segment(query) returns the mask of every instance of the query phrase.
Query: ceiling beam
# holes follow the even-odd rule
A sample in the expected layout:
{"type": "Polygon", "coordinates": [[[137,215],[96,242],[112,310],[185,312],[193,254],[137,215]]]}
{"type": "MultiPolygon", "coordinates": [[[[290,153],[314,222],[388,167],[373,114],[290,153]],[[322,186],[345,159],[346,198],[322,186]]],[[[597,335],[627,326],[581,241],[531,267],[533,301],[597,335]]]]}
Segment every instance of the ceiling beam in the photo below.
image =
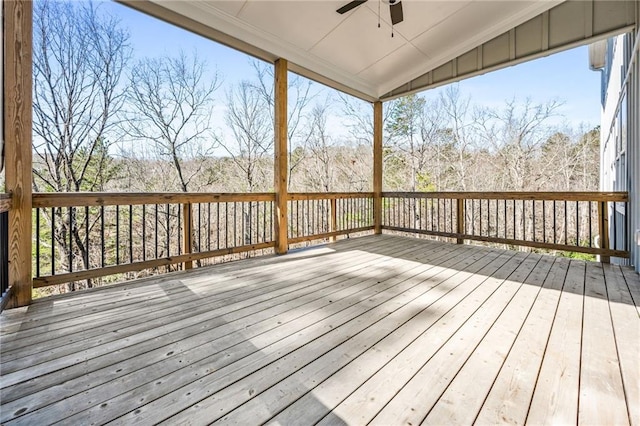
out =
{"type": "Polygon", "coordinates": [[[404,84],[382,96],[381,100],[386,101],[402,96],[451,83],[538,58],[632,30],[636,24],[635,19],[638,1],[634,0],[611,1],[607,0],[569,0],[500,35],[404,84]]]}

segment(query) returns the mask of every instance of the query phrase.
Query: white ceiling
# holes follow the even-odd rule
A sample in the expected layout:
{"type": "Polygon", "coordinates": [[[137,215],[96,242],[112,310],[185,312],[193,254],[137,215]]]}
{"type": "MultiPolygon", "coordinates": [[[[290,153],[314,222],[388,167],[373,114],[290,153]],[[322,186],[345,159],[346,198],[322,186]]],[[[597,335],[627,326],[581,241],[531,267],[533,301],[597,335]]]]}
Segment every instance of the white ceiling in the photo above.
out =
{"type": "Polygon", "coordinates": [[[559,4],[562,0],[451,0],[447,1],[423,0],[403,0],[404,21],[391,29],[388,5],[376,0],[370,0],[342,16],[335,11],[349,1],[290,0],[286,1],[262,0],[244,0],[226,1],[204,0],[197,1],[153,0],[161,6],[278,57],[286,58],[290,63],[359,92],[374,100],[392,90],[559,4]],[[378,9],[380,5],[381,28],[378,28],[378,9]]]}

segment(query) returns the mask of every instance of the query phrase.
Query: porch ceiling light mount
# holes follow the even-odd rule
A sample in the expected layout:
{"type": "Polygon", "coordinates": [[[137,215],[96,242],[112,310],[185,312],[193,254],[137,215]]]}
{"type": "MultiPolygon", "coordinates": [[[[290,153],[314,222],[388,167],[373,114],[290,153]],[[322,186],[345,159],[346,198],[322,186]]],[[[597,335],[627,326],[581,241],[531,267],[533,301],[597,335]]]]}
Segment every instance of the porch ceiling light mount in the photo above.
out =
{"type": "MultiPolygon", "coordinates": [[[[384,3],[389,5],[392,28],[392,32],[391,36],[393,37],[393,26],[402,22],[403,20],[403,13],[402,2],[399,0],[378,0],[378,26],[380,29],[380,3],[384,3]]],[[[356,8],[366,2],[368,0],[353,0],[335,11],[340,14],[346,13],[356,8]]]]}

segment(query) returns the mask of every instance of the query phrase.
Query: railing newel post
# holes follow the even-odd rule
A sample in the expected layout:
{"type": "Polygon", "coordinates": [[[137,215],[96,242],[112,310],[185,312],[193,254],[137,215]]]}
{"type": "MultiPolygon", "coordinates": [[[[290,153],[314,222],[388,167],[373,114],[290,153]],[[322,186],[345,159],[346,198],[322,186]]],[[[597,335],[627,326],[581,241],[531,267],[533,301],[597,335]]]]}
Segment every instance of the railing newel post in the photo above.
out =
{"type": "MultiPolygon", "coordinates": [[[[599,228],[600,244],[600,248],[605,250],[609,249],[608,226],[608,201],[600,201],[598,204],[598,220],[599,228]]],[[[600,255],[600,263],[610,263],[610,256],[606,255],[600,255]]]]}
{"type": "MultiPolygon", "coordinates": [[[[457,227],[456,232],[461,235],[464,234],[465,215],[464,208],[464,198],[460,197],[461,198],[457,198],[457,207],[456,211],[457,227]]],[[[456,240],[456,244],[464,244],[464,239],[459,236],[456,240]]]]}

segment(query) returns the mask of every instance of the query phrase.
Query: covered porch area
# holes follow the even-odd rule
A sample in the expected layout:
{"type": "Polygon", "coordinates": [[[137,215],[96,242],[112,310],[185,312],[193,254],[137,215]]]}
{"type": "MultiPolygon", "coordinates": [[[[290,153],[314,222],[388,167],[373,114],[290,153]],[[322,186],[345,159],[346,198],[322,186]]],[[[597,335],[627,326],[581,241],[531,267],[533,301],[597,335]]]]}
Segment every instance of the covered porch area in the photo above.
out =
{"type": "Polygon", "coordinates": [[[640,424],[638,354],[640,350],[639,277],[631,268],[557,257],[384,234],[353,238],[275,256],[264,256],[33,301],[30,306],[5,311],[0,318],[2,337],[1,423],[6,424],[46,424],[61,421],[68,424],[156,424],[261,424],[527,424],[640,424]]]}

